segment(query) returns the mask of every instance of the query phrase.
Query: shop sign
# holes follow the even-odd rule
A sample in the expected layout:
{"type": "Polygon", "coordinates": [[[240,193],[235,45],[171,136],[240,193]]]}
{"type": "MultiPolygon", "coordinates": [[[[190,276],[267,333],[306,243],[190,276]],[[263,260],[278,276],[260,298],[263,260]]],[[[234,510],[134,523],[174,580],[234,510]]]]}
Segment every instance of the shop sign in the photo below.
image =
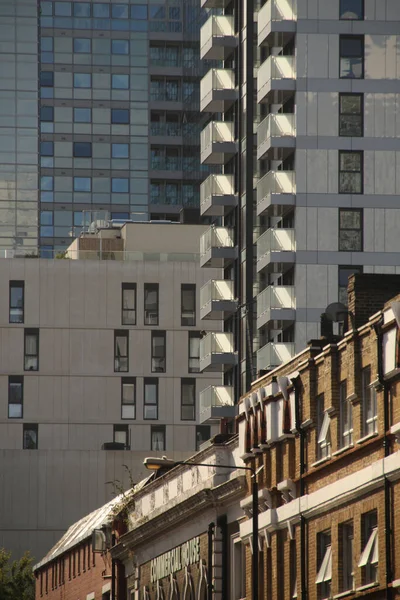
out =
{"type": "Polygon", "coordinates": [[[171,574],[175,573],[186,567],[199,561],[200,559],[200,537],[196,537],[151,560],[151,583],[155,583],[160,579],[167,577],[171,574]]]}

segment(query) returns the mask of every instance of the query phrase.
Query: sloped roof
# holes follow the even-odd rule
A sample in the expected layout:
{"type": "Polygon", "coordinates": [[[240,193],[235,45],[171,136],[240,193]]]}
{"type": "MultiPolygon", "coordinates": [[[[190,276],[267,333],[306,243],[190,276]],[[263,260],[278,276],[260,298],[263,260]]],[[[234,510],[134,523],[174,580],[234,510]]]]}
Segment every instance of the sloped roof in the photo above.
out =
{"type": "Polygon", "coordinates": [[[72,525],[67,531],[40,562],[33,566],[33,570],[36,570],[53,560],[92,535],[93,530],[98,528],[111,522],[119,503],[124,499],[130,498],[146,484],[154,475],[150,475],[139,483],[133,488],[117,496],[107,503],[84,517],[72,525]]]}

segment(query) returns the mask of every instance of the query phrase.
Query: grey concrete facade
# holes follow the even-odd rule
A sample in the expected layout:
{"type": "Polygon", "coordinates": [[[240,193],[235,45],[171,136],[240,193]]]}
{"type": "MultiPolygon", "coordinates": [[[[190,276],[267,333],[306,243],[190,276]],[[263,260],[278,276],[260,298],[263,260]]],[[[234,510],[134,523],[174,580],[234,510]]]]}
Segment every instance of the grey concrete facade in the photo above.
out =
{"type": "Polygon", "coordinates": [[[217,374],[199,374],[198,352],[191,352],[189,338],[204,329],[219,330],[222,324],[213,320],[206,327],[199,319],[199,290],[208,277],[199,267],[198,242],[203,226],[156,224],[131,224],[123,228],[125,255],[108,260],[99,260],[97,252],[87,253],[85,260],[73,253],[70,260],[18,259],[0,260],[0,507],[0,545],[17,553],[29,549],[37,559],[43,556],[71,523],[110,499],[115,490],[112,482],[120,480],[125,489],[130,486],[126,464],[135,482],[145,476],[144,456],[167,454],[178,461],[187,458],[217,429],[199,425],[199,398],[202,390],[219,382],[217,374]],[[145,284],[159,284],[158,324],[145,325],[145,284]],[[10,282],[24,282],[23,322],[10,322],[10,282]],[[181,285],[195,285],[196,315],[191,325],[182,325],[181,285]],[[123,325],[122,284],[136,285],[135,324],[123,325]],[[115,362],[115,331],[129,337],[128,368],[118,371],[115,362]],[[37,370],[27,370],[26,357],[30,352],[26,336],[37,329],[39,337],[37,370]],[[160,353],[152,352],[152,336],[158,332],[165,333],[164,366],[154,363],[152,357],[160,358],[160,353]],[[134,396],[127,415],[123,411],[123,387],[126,383],[134,386],[134,396]],[[157,385],[158,395],[156,405],[144,389],[148,383],[157,385]],[[103,444],[123,440],[129,449],[102,449],[103,444]],[[11,386],[22,381],[22,398],[17,406],[11,386]],[[184,395],[182,385],[194,384],[194,403],[184,395]],[[38,433],[26,441],[26,433],[36,426],[38,433]]]}

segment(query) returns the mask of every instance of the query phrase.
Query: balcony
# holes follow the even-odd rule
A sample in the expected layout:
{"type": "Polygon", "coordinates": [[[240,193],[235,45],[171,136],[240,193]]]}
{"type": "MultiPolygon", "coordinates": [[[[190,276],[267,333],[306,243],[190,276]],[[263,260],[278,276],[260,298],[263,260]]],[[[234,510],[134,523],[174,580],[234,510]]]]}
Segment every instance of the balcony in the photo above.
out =
{"type": "Polygon", "coordinates": [[[202,131],[200,137],[200,157],[201,163],[205,164],[224,165],[237,151],[237,143],[234,137],[234,124],[231,122],[218,122],[212,121],[202,131]]]}
{"type": "Polygon", "coordinates": [[[290,95],[295,90],[296,86],[295,77],[296,79],[295,62],[295,56],[282,56],[278,55],[269,57],[263,62],[258,70],[257,79],[257,102],[268,102],[271,92],[278,91],[282,92],[283,96],[286,94],[290,95]]]}
{"type": "Polygon", "coordinates": [[[274,321],[295,321],[295,299],[294,286],[269,286],[260,293],[257,297],[257,327],[258,329],[266,325],[273,324],[274,321]]]}
{"type": "Polygon", "coordinates": [[[295,0],[267,0],[258,13],[258,45],[271,42],[270,37],[275,33],[279,33],[282,47],[287,43],[296,31],[296,22],[297,18],[295,0]]]}
{"type": "Polygon", "coordinates": [[[288,113],[284,114],[279,113],[275,114],[269,114],[259,125],[257,129],[257,160],[273,157],[277,159],[276,150],[279,150],[279,157],[283,158],[289,154],[295,146],[295,115],[288,113]]]}
{"type": "Polygon", "coordinates": [[[257,241],[257,273],[266,268],[278,272],[285,270],[283,266],[295,262],[295,238],[293,229],[278,229],[270,228],[261,235],[257,241]]]}
{"type": "Polygon", "coordinates": [[[233,16],[219,16],[211,15],[200,29],[200,58],[208,60],[225,60],[232,52],[237,45],[237,38],[234,31],[234,20],[233,16]]]}
{"type": "Polygon", "coordinates": [[[235,86],[234,72],[230,69],[210,69],[200,81],[200,111],[205,112],[225,112],[236,100],[238,96],[238,92],[235,86]]]}
{"type": "Polygon", "coordinates": [[[233,230],[228,228],[211,226],[200,238],[200,267],[224,268],[237,257],[237,249],[234,244],[233,230]]]}
{"type": "Polygon", "coordinates": [[[202,9],[209,8],[224,8],[228,5],[230,0],[200,0],[200,5],[202,9]]]}
{"type": "Polygon", "coordinates": [[[222,368],[228,368],[235,365],[237,361],[237,355],[234,351],[233,340],[233,333],[208,333],[205,337],[200,340],[200,371],[221,371],[222,368]]]}
{"type": "Polygon", "coordinates": [[[234,313],[237,309],[237,301],[234,295],[234,282],[230,280],[209,280],[200,290],[200,319],[223,319],[230,314],[234,313]]]}
{"type": "Polygon", "coordinates": [[[295,344],[292,342],[283,342],[277,343],[273,342],[269,342],[257,351],[257,372],[259,373],[264,370],[270,370],[290,360],[295,354],[295,344]]]}
{"type": "Polygon", "coordinates": [[[295,205],[295,196],[296,192],[295,175],[295,171],[270,171],[257,182],[257,217],[264,214],[268,216],[273,214],[278,215],[282,215],[295,205]]]}
{"type": "Polygon", "coordinates": [[[234,418],[236,415],[236,408],[234,404],[233,387],[225,386],[210,386],[199,392],[200,402],[200,422],[203,424],[216,424],[223,418],[234,418]]]}
{"type": "Polygon", "coordinates": [[[225,175],[211,174],[200,186],[200,214],[203,216],[223,216],[237,205],[238,198],[234,191],[234,180],[232,175],[225,175]]]}

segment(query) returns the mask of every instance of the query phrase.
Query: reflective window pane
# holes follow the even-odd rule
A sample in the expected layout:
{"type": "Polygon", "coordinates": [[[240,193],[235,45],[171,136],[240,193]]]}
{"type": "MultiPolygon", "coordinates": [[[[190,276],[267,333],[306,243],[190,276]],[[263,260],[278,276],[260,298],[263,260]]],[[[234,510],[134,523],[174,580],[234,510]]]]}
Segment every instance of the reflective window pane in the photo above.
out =
{"type": "Polygon", "coordinates": [[[41,179],[41,185],[40,189],[43,190],[53,191],[54,181],[52,176],[51,176],[42,176],[41,179]]]}
{"type": "Polygon", "coordinates": [[[91,121],[91,109],[89,108],[74,108],[74,122],[81,123],[90,123],[91,121]]]}
{"type": "Polygon", "coordinates": [[[364,20],[364,0],[340,0],[340,19],[360,20],[364,20]]]}
{"type": "Polygon", "coordinates": [[[116,143],[112,144],[112,158],[129,158],[129,144],[121,144],[116,143]]]}
{"type": "Polygon", "coordinates": [[[40,111],[40,120],[43,122],[53,122],[54,120],[54,108],[51,106],[41,106],[40,111]]]}
{"type": "Polygon", "coordinates": [[[82,38],[74,38],[73,47],[74,52],[77,53],[90,53],[91,51],[91,41],[90,39],[82,38]]]}
{"type": "Polygon", "coordinates": [[[68,17],[72,15],[72,11],[71,4],[70,2],[54,2],[54,15],[57,16],[66,16],[68,17]]]}
{"type": "Polygon", "coordinates": [[[109,4],[101,3],[94,3],[92,8],[93,12],[93,17],[102,18],[109,18],[110,16],[110,8],[109,4]]]}
{"type": "Polygon", "coordinates": [[[112,192],[115,193],[128,193],[129,191],[129,179],[127,178],[112,178],[112,192]]]}
{"type": "Polygon", "coordinates": [[[53,142],[49,141],[45,141],[40,143],[40,152],[41,156],[53,156],[54,154],[54,146],[53,142]]]}
{"type": "Polygon", "coordinates": [[[114,124],[129,124],[129,109],[111,109],[111,123],[114,124]]]}
{"type": "Polygon", "coordinates": [[[111,48],[112,54],[127,55],[129,54],[129,41],[127,40],[112,40],[112,43],[111,48]]]}
{"type": "Polygon", "coordinates": [[[74,16],[79,17],[90,17],[90,3],[86,2],[75,2],[74,5],[74,16]]]}
{"type": "Polygon", "coordinates": [[[147,5],[132,5],[131,8],[131,17],[132,19],[145,20],[147,19],[147,5]]]}
{"type": "Polygon", "coordinates": [[[91,190],[91,178],[87,177],[74,177],[74,191],[77,192],[90,192],[91,190]]]}
{"type": "Polygon", "coordinates": [[[52,2],[44,1],[40,3],[40,13],[42,17],[48,16],[52,16],[53,12],[53,4],[52,2]]]}
{"type": "Polygon", "coordinates": [[[112,88],[115,89],[129,89],[129,75],[121,74],[113,74],[112,77],[112,88]]]}
{"type": "Polygon", "coordinates": [[[41,71],[40,76],[40,85],[44,87],[53,87],[54,85],[54,73],[51,71],[41,71]]]}
{"type": "Polygon", "coordinates": [[[73,153],[74,157],[91,157],[92,155],[92,144],[89,142],[74,142],[73,147],[73,153]]]}
{"type": "Polygon", "coordinates": [[[91,74],[81,73],[74,73],[74,87],[77,88],[90,88],[91,86],[91,74]]]}
{"type": "Polygon", "coordinates": [[[126,4],[114,4],[111,6],[112,14],[112,18],[117,19],[128,19],[129,17],[129,6],[126,4]]]}
{"type": "Polygon", "coordinates": [[[41,37],[40,40],[41,51],[44,52],[53,52],[53,37],[41,37]]]}

